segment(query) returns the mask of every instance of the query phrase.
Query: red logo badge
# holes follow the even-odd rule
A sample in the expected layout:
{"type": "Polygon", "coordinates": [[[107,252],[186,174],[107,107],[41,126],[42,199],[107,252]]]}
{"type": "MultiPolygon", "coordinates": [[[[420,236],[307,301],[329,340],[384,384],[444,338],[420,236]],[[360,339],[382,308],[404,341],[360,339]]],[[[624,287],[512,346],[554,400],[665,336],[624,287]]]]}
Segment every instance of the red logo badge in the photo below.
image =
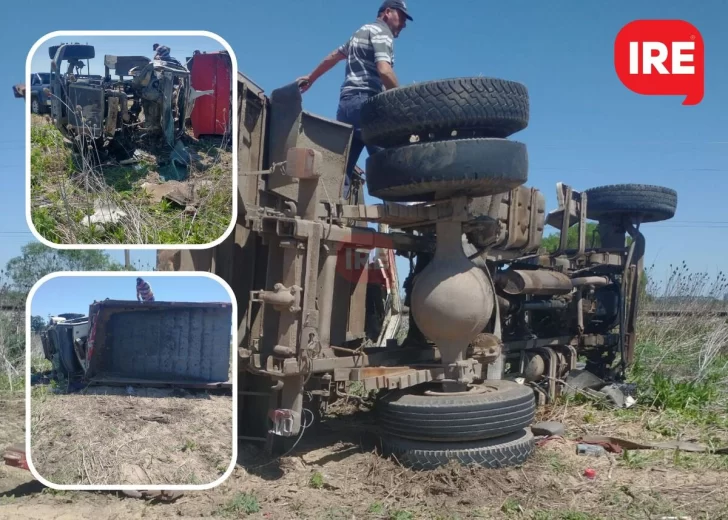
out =
{"type": "Polygon", "coordinates": [[[384,235],[367,233],[354,229],[352,232],[351,243],[342,242],[337,244],[336,249],[337,258],[336,271],[341,277],[351,283],[357,284],[364,282],[385,285],[388,289],[393,283],[391,269],[396,271],[395,259],[392,241],[384,235]],[[377,256],[373,253],[379,248],[381,253],[377,256]],[[362,244],[357,248],[356,243],[362,244]]]}
{"type": "Polygon", "coordinates": [[[644,95],[686,95],[682,105],[696,105],[702,101],[704,94],[704,44],[700,32],[690,23],[679,20],[638,20],[629,23],[623,27],[617,35],[614,46],[614,60],[616,72],[621,82],[631,91],[644,95]]]}

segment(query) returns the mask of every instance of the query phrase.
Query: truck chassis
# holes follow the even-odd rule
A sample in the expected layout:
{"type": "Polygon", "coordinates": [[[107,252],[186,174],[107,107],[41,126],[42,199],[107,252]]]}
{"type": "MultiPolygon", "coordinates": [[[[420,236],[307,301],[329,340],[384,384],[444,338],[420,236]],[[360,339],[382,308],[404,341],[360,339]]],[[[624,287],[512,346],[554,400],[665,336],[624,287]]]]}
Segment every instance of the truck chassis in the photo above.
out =
{"type": "MultiPolygon", "coordinates": [[[[452,457],[493,467],[519,462],[532,452],[533,438],[521,433],[533,418],[533,405],[552,402],[562,393],[567,375],[581,365],[605,381],[621,381],[634,358],[635,326],[646,245],[639,225],[673,217],[678,196],[672,190],[656,186],[616,185],[580,191],[563,184],[557,184],[558,208],[547,213],[542,192],[525,185],[526,176],[500,184],[472,181],[472,189],[456,191],[456,182],[440,182],[438,197],[415,189],[381,188],[383,174],[376,176],[377,157],[367,162],[367,182],[385,195],[381,204],[365,205],[360,169],[343,197],[345,171],[353,128],[305,111],[297,83],[274,90],[269,98],[251,79],[239,73],[238,216],[234,232],[215,248],[194,251],[158,250],[158,269],[213,271],[229,283],[238,300],[239,432],[242,441],[264,442],[273,454],[283,451],[331,401],[347,395],[347,385],[356,382],[367,392],[376,392],[380,424],[398,452],[415,467],[431,468],[452,457]],[[491,424],[499,412],[488,393],[502,395],[522,411],[508,428],[491,424]],[[404,302],[399,295],[394,254],[409,258],[411,267],[404,302]],[[546,224],[560,230],[558,250],[548,254],[541,245],[546,224]],[[597,220],[601,245],[588,247],[587,219],[597,220]],[[411,311],[407,336],[402,342],[396,339],[407,305],[411,311]],[[568,248],[568,229],[578,226],[578,245],[568,248]],[[443,412],[455,418],[452,426],[439,424],[436,414],[443,412]],[[464,419],[464,409],[482,412],[475,424],[464,419]],[[434,414],[422,420],[416,414],[434,414]]],[[[376,115],[376,105],[368,111],[369,140],[393,140],[387,154],[402,157],[405,144],[376,132],[376,119],[393,121],[397,111],[376,115]]],[[[449,142],[444,132],[424,131],[413,122],[411,130],[427,146],[429,142],[449,142]]],[[[493,128],[461,130],[459,138],[494,141],[493,128]]],[[[417,95],[418,84],[391,94],[417,95]]],[[[514,132],[501,125],[500,140],[514,132]]],[[[447,103],[445,97],[432,99],[430,103],[447,103]]]]}

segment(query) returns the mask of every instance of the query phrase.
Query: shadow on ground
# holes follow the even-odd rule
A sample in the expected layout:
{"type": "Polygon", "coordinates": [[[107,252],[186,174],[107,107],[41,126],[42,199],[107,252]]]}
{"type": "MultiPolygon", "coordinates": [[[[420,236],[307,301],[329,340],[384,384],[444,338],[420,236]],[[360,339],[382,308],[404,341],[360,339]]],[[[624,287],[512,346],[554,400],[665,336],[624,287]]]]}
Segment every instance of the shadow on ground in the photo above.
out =
{"type": "Polygon", "coordinates": [[[373,413],[364,407],[352,413],[339,413],[325,417],[306,428],[300,440],[296,443],[296,438],[289,441],[283,455],[272,457],[266,453],[264,443],[258,442],[240,441],[239,446],[237,464],[248,473],[269,481],[276,481],[284,476],[292,458],[303,457],[307,464],[319,466],[332,462],[342,462],[354,454],[369,453],[380,449],[373,413]]]}
{"type": "Polygon", "coordinates": [[[41,492],[47,487],[38,481],[32,480],[21,484],[12,489],[8,490],[4,492],[0,493],[0,498],[15,497],[19,497],[33,495],[41,492]]]}

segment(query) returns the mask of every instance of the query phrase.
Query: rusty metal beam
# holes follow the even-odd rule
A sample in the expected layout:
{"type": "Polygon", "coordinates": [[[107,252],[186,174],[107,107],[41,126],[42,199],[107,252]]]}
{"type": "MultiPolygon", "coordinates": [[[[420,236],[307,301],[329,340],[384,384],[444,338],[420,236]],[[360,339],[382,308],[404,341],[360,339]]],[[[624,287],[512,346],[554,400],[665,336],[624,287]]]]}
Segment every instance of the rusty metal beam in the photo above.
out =
{"type": "Polygon", "coordinates": [[[113,386],[124,386],[138,384],[145,387],[166,388],[183,388],[208,390],[221,389],[232,389],[232,381],[216,383],[195,383],[171,380],[155,380],[115,377],[98,377],[89,379],[90,385],[113,386]]]}
{"type": "MultiPolygon", "coordinates": [[[[430,240],[422,237],[400,233],[381,233],[369,228],[359,228],[345,227],[332,224],[324,224],[322,241],[347,244],[360,248],[375,249],[373,248],[394,249],[404,251],[424,252],[433,250],[435,244],[430,240]]],[[[288,221],[291,225],[293,236],[300,239],[306,239],[311,232],[312,222],[292,219],[288,221]]]]}
{"type": "MultiPolygon", "coordinates": [[[[435,349],[425,348],[375,348],[378,352],[369,351],[358,355],[330,357],[322,357],[312,360],[312,373],[335,372],[337,380],[347,380],[343,376],[353,369],[371,367],[386,367],[409,366],[418,364],[439,362],[439,356],[435,349]]],[[[581,344],[588,347],[603,345],[605,341],[604,336],[596,334],[580,336],[564,336],[549,338],[539,338],[504,342],[504,349],[506,353],[515,353],[523,350],[547,347],[555,347],[581,344]]]]}

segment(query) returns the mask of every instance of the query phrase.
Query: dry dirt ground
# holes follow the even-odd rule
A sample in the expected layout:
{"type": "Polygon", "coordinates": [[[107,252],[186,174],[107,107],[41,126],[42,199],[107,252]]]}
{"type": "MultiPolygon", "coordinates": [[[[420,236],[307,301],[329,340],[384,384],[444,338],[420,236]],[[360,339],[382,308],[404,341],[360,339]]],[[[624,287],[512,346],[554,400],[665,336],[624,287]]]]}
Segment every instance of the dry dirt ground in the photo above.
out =
{"type": "MultiPolygon", "coordinates": [[[[535,455],[523,467],[497,470],[450,467],[427,473],[412,472],[377,456],[375,438],[370,434],[371,416],[366,412],[355,413],[345,407],[307,433],[291,455],[271,462],[264,457],[259,447],[241,443],[236,471],[223,484],[209,491],[187,492],[174,503],[159,503],[125,497],[114,492],[60,492],[42,488],[27,471],[0,467],[0,517],[52,520],[79,519],[245,518],[258,519],[460,519],[489,518],[544,520],[645,519],[679,518],[702,519],[728,518],[728,456],[663,452],[630,452],[628,456],[588,457],[576,455],[574,439],[582,434],[613,435],[645,440],[665,439],[645,426],[645,419],[632,415],[597,410],[587,404],[541,408],[538,418],[562,420],[567,426],[566,439],[556,438],[537,448],[535,455]],[[596,478],[590,481],[582,475],[587,466],[596,470],[596,478]]],[[[22,436],[22,399],[3,403],[0,442],[17,442],[22,436]]],[[[715,432],[724,440],[728,432],[715,432]]],[[[684,441],[691,438],[691,432],[685,431],[684,441]]]]}
{"type": "Polygon", "coordinates": [[[132,395],[123,387],[88,387],[80,393],[52,394],[42,387],[35,387],[31,408],[31,453],[33,464],[40,475],[54,484],[102,484],[107,485],[130,484],[207,484],[215,481],[228,469],[232,456],[232,399],[230,395],[217,395],[206,392],[189,392],[164,389],[134,388],[132,395]]]}

